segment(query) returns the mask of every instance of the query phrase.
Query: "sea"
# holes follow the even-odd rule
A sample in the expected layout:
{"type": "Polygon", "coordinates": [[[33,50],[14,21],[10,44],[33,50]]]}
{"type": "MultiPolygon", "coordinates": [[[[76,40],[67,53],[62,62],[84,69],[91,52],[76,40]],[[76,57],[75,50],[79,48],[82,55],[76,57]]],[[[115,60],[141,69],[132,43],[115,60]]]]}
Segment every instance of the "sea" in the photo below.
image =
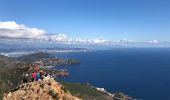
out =
{"type": "Polygon", "coordinates": [[[95,50],[87,52],[78,52],[52,53],[51,55],[62,57],[79,59],[81,62],[80,64],[57,67],[56,68],[56,69],[63,68],[68,69],[70,73],[71,74],[67,77],[63,77],[58,79],[71,82],[85,83],[89,83],[94,86],[104,88],[108,91],[111,92],[122,92],[134,98],[142,100],[170,100],[170,48],[114,48],[116,49],[108,50],[95,50]]]}

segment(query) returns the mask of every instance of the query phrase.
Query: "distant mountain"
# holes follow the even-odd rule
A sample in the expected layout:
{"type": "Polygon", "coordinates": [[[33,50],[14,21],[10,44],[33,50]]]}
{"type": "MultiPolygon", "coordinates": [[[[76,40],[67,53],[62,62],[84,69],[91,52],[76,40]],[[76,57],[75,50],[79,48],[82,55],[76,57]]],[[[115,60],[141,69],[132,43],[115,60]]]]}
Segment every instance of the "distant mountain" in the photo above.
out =
{"type": "Polygon", "coordinates": [[[38,53],[37,53],[26,55],[20,56],[22,57],[19,57],[15,58],[19,61],[28,63],[32,63],[44,58],[46,59],[50,56],[49,55],[48,53],[40,52],[38,53]]]}

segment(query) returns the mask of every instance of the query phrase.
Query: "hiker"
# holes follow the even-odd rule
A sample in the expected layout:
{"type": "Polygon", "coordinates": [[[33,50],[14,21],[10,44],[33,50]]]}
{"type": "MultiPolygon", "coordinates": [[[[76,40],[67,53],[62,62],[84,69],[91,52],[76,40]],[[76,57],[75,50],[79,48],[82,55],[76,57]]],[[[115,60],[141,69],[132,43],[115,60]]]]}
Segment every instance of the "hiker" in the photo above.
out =
{"type": "Polygon", "coordinates": [[[38,71],[36,74],[36,80],[40,80],[40,73],[38,71]]]}
{"type": "Polygon", "coordinates": [[[51,73],[50,74],[49,72],[48,77],[52,78],[51,73]]]}
{"type": "Polygon", "coordinates": [[[35,80],[33,76],[30,81],[31,82],[33,82],[35,80]]]}
{"type": "Polygon", "coordinates": [[[50,78],[50,76],[46,74],[45,75],[44,80],[49,80],[50,78]]]}
{"type": "Polygon", "coordinates": [[[45,74],[43,70],[40,70],[40,77],[43,81],[43,79],[45,76],[44,77],[45,74]]]}
{"type": "Polygon", "coordinates": [[[32,73],[32,77],[35,81],[36,79],[36,72],[32,73]]]}

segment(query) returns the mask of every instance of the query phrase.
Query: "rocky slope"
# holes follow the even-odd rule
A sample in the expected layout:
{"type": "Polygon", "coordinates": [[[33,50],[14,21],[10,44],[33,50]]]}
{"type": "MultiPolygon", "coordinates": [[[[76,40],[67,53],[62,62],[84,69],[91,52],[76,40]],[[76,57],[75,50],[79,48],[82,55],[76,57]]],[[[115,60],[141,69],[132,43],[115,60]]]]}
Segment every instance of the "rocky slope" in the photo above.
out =
{"type": "Polygon", "coordinates": [[[57,83],[54,79],[50,78],[45,78],[44,80],[40,81],[36,81],[27,83],[22,85],[18,90],[11,93],[12,92],[8,93],[5,93],[3,99],[4,100],[81,100],[81,99],[74,96],[68,91],[58,82],[57,83]]]}

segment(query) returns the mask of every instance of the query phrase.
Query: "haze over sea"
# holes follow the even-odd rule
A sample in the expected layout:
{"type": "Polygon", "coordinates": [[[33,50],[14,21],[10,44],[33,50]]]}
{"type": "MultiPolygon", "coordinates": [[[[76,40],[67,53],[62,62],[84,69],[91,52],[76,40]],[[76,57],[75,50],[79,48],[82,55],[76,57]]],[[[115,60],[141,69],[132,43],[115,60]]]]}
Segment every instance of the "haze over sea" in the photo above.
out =
{"type": "Polygon", "coordinates": [[[122,49],[104,50],[95,51],[87,52],[79,52],[63,53],[59,53],[51,54],[56,56],[72,58],[76,58],[81,60],[81,63],[77,65],[64,66],[61,68],[67,68],[70,72],[70,76],[66,77],[60,79],[73,82],[88,82],[95,86],[105,88],[106,90],[115,92],[118,91],[125,93],[133,97],[138,99],[149,100],[169,100],[170,98],[170,63],[170,48],[120,48],[122,49]]]}

